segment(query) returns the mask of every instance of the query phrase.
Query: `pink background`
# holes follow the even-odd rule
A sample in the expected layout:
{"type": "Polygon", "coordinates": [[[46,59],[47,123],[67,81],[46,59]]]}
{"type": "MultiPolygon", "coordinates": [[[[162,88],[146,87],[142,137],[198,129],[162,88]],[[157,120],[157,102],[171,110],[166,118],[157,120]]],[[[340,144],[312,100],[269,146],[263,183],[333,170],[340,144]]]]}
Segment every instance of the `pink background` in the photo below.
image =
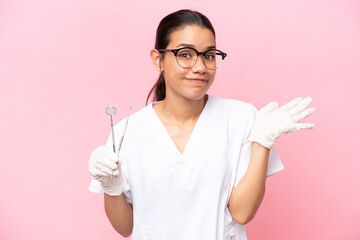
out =
{"type": "Polygon", "coordinates": [[[306,239],[360,239],[359,219],[360,213],[360,160],[359,149],[356,143],[359,137],[360,25],[360,3],[356,1],[332,0],[270,1],[264,0],[242,1],[238,0],[168,1],[108,1],[80,0],[76,1],[16,0],[1,0],[0,5],[0,124],[0,190],[0,240],[39,239],[123,239],[112,228],[104,213],[102,195],[92,194],[87,189],[90,179],[87,162],[90,152],[105,141],[110,131],[109,117],[104,112],[107,105],[115,105],[118,110],[115,122],[125,117],[131,105],[134,111],[143,107],[148,92],[158,75],[149,58],[149,52],[154,43],[156,27],[163,16],[182,7],[198,10],[208,16],[217,30],[217,47],[229,54],[218,74],[209,94],[250,102],[259,108],[271,101],[278,101],[281,105],[298,96],[310,96],[314,99],[310,106],[318,110],[305,121],[317,124],[314,130],[289,134],[277,140],[276,147],[286,169],[268,179],[266,196],[254,220],[246,226],[249,239],[301,240],[306,239]]]}

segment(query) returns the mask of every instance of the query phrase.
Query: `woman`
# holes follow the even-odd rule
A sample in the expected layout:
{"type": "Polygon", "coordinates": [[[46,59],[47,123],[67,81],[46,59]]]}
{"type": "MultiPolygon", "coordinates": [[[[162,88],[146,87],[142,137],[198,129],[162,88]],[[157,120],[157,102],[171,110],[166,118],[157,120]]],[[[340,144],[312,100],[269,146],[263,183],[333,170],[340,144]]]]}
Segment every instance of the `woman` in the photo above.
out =
{"type": "MultiPolygon", "coordinates": [[[[209,20],[199,12],[187,10],[180,10],[165,17],[158,26],[155,47],[151,52],[152,63],[160,73],[160,77],[148,96],[154,91],[154,102],[130,116],[119,157],[111,151],[112,142],[110,136],[106,146],[101,146],[90,154],[89,169],[93,179],[89,188],[92,192],[104,192],[105,210],[108,218],[116,231],[125,237],[132,235],[132,239],[167,239],[191,240],[200,239],[213,240],[228,239],[245,240],[246,236],[244,225],[253,218],[264,196],[266,177],[284,168],[273,146],[275,138],[283,134],[305,128],[312,128],[314,124],[302,124],[296,123],[311,114],[315,109],[304,110],[310,102],[310,98],[297,98],[280,108],[273,102],[267,105],[258,112],[251,104],[235,100],[223,99],[206,94],[214,80],[216,70],[227,55],[216,48],[215,32],[209,20]]],[[[125,127],[126,118],[115,126],[115,136],[120,136],[125,127]]]]}

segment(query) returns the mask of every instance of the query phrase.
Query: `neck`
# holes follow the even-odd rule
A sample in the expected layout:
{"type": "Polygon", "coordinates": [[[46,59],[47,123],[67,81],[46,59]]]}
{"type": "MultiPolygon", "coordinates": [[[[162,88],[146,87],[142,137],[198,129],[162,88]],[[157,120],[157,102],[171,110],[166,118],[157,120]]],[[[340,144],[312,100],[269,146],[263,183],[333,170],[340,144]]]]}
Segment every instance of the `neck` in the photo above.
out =
{"type": "Polygon", "coordinates": [[[171,121],[174,121],[182,123],[197,120],[201,113],[209,96],[205,95],[201,99],[197,100],[191,100],[183,98],[165,98],[161,103],[154,105],[158,107],[157,109],[160,114],[161,115],[171,121]]]}

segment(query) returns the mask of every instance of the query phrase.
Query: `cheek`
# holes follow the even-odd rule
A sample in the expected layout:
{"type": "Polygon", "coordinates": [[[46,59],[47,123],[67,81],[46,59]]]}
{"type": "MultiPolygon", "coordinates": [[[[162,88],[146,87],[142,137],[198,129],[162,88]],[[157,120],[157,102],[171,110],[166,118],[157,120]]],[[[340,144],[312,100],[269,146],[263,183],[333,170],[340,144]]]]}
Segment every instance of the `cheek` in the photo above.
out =
{"type": "Polygon", "coordinates": [[[174,56],[167,55],[165,56],[164,56],[162,60],[160,61],[162,61],[162,65],[165,70],[167,69],[171,69],[175,67],[175,64],[177,64],[176,59],[175,60],[174,56]]]}
{"type": "Polygon", "coordinates": [[[212,83],[214,81],[216,73],[216,71],[212,72],[210,72],[209,75],[211,82],[212,83]]]}
{"type": "Polygon", "coordinates": [[[172,81],[173,80],[178,80],[178,79],[183,77],[186,76],[186,70],[182,68],[175,62],[164,62],[163,67],[163,72],[165,79],[172,81]]]}

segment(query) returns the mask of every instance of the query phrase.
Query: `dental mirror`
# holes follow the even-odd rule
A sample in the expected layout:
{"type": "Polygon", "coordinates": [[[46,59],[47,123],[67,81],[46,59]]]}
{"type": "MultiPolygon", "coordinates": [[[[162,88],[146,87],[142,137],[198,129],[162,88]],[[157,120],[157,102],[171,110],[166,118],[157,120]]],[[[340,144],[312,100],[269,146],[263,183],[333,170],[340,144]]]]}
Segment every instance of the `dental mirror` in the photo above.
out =
{"type": "Polygon", "coordinates": [[[106,108],[106,112],[109,116],[110,114],[111,121],[112,137],[113,145],[113,149],[114,153],[116,153],[115,144],[114,134],[113,123],[112,114],[113,116],[116,112],[116,108],[111,106],[110,106],[106,108]]]}
{"type": "Polygon", "coordinates": [[[115,115],[116,111],[116,109],[117,108],[113,107],[110,106],[106,108],[106,113],[111,116],[114,115],[115,115]]]}

